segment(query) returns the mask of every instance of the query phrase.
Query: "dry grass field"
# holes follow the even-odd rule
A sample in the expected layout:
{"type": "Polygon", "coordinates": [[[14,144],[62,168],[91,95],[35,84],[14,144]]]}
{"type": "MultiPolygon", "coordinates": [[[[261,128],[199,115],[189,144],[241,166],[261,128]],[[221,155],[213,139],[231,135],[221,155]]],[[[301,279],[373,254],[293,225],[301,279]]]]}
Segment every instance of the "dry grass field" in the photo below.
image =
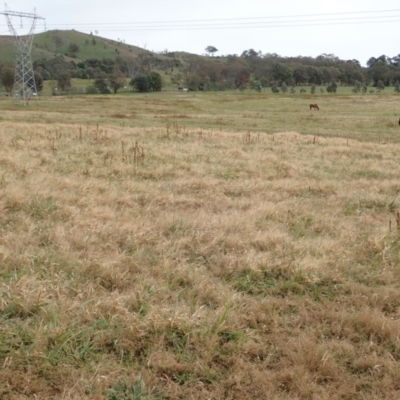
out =
{"type": "Polygon", "coordinates": [[[314,96],[321,110],[309,112],[310,98],[266,95],[161,93],[156,95],[45,98],[26,107],[12,105],[9,99],[0,100],[0,399],[257,399],[286,400],[393,399],[400,397],[400,167],[399,96],[314,96]]]}

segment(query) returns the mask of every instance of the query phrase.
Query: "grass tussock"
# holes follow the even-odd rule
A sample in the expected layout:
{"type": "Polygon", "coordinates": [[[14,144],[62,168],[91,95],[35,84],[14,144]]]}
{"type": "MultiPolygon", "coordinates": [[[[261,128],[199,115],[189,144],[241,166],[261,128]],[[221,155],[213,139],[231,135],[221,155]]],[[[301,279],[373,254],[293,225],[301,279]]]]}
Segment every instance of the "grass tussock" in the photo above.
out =
{"type": "MultiPolygon", "coordinates": [[[[343,131],[338,136],[301,135],[293,130],[272,134],[224,129],[229,125],[227,118],[212,116],[216,129],[183,125],[177,120],[162,126],[131,127],[108,124],[34,123],[3,121],[0,127],[0,383],[0,398],[175,399],[207,398],[226,399],[390,399],[398,397],[400,372],[399,309],[400,248],[399,181],[400,144],[364,140],[360,141],[343,131]]],[[[111,114],[116,119],[129,120],[124,110],[111,114]]],[[[148,100],[148,104],[167,106],[165,101],[148,100]]],[[[214,102],[227,105],[225,98],[214,102]]]]}

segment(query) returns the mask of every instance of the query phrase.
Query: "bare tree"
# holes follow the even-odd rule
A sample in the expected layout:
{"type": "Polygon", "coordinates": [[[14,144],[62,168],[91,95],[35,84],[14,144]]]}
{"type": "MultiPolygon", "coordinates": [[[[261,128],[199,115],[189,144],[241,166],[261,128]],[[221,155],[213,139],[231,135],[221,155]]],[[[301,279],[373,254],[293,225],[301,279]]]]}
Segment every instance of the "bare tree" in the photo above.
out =
{"type": "Polygon", "coordinates": [[[132,79],[136,77],[140,71],[140,66],[135,57],[127,57],[122,60],[122,66],[125,71],[128,78],[132,79]]]}

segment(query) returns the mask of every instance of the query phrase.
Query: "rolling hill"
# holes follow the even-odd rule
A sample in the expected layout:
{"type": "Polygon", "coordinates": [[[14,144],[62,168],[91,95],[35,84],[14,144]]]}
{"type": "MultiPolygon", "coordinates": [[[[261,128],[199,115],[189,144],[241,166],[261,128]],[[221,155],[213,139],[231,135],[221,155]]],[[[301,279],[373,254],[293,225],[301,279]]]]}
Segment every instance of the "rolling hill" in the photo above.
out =
{"type": "MultiPolygon", "coordinates": [[[[62,55],[78,62],[82,60],[93,58],[99,59],[108,58],[114,58],[117,56],[135,56],[145,53],[153,53],[144,49],[131,45],[94,35],[84,33],[74,30],[52,30],[45,32],[36,34],[34,38],[32,52],[32,61],[45,58],[46,59],[52,58],[59,55],[62,55]],[[70,51],[75,48],[76,51],[70,51]]],[[[2,63],[10,63],[14,62],[15,52],[15,46],[13,37],[2,35],[0,38],[0,59],[2,63]]],[[[163,57],[161,54],[157,56],[163,57]]]]}

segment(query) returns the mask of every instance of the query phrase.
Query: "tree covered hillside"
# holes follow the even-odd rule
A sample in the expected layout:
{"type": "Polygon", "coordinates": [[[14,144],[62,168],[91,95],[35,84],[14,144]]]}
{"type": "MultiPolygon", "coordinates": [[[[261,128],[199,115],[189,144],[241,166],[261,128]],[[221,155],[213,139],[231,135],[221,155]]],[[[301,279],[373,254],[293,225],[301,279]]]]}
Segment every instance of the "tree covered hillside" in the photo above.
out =
{"type": "MultiPolygon", "coordinates": [[[[290,85],[293,91],[296,86],[311,86],[311,93],[315,85],[325,85],[328,91],[335,92],[337,85],[351,86],[355,92],[366,92],[368,86],[375,86],[379,91],[388,86],[394,86],[396,91],[400,91],[400,54],[393,57],[386,56],[372,57],[367,61],[367,67],[362,67],[360,60],[342,60],[331,54],[322,54],[317,57],[283,57],[277,54],[258,52],[252,49],[244,50],[240,55],[236,54],[216,56],[218,49],[211,45],[205,46],[205,55],[164,51],[156,53],[118,41],[109,40],[93,34],[87,34],[72,30],[67,31],[53,30],[36,35],[32,52],[33,63],[37,79],[42,80],[56,80],[61,91],[68,92],[71,88],[70,79],[75,78],[95,80],[89,91],[103,93],[116,92],[129,83],[134,90],[143,91],[161,90],[165,84],[188,88],[192,90],[215,90],[250,89],[259,91],[263,88],[270,87],[273,92],[286,91],[290,85]]],[[[12,38],[4,35],[0,40],[0,71],[3,87],[8,91],[11,85],[4,76],[9,76],[14,64],[15,53],[12,38]]]]}

